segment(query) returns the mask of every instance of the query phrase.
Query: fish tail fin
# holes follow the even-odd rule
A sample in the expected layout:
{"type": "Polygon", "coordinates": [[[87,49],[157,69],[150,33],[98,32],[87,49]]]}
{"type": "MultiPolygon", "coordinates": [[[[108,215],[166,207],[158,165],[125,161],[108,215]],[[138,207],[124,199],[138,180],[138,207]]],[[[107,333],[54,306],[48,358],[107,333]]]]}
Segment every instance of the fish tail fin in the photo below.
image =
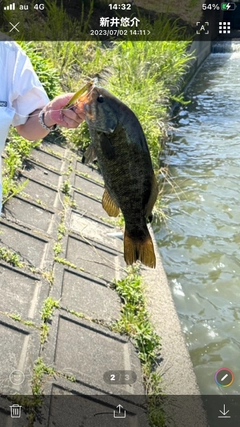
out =
{"type": "Polygon", "coordinates": [[[151,268],[156,268],[156,259],[152,240],[149,232],[147,226],[142,236],[136,237],[131,236],[131,235],[126,228],[124,238],[124,257],[126,264],[130,265],[139,260],[145,265],[151,268]]]}

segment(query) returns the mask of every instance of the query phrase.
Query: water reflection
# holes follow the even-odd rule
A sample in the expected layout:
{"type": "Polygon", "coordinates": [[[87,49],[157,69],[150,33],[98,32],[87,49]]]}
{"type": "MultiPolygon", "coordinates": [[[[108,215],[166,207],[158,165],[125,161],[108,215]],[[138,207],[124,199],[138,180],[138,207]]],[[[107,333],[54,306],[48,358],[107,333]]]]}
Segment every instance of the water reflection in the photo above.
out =
{"type": "Polygon", "coordinates": [[[169,150],[164,161],[169,165],[174,189],[170,184],[165,186],[165,198],[168,208],[169,219],[165,225],[155,224],[155,233],[157,237],[160,251],[190,352],[202,394],[240,393],[240,222],[240,52],[231,54],[215,54],[210,56],[196,77],[188,92],[192,102],[179,116],[177,127],[173,140],[169,144],[169,150]],[[217,386],[214,380],[214,374],[220,367],[228,367],[234,372],[235,380],[231,387],[224,389],[217,386]]]}

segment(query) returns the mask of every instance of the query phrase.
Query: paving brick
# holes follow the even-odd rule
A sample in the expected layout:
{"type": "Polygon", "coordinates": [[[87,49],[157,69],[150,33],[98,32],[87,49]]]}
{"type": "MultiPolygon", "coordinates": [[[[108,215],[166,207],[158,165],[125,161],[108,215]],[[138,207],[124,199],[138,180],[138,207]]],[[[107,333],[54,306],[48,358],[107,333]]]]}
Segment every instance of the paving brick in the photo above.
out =
{"type": "Polygon", "coordinates": [[[32,150],[30,158],[32,158],[36,160],[41,163],[44,163],[46,166],[53,167],[58,170],[60,171],[62,167],[63,163],[62,159],[59,158],[40,149],[36,149],[32,150]]]}
{"type": "Polygon", "coordinates": [[[46,232],[47,232],[51,222],[54,212],[50,212],[50,211],[37,205],[35,205],[31,202],[16,197],[10,200],[7,206],[6,213],[6,218],[13,219],[22,222],[46,232]]]}
{"type": "MultiPolygon", "coordinates": [[[[39,200],[45,204],[46,205],[51,206],[55,206],[56,202],[55,203],[58,194],[57,190],[53,189],[46,185],[38,183],[38,182],[31,180],[29,180],[27,184],[24,188],[23,192],[30,196],[35,200],[39,200]]],[[[20,181],[22,182],[22,183],[26,181],[26,177],[23,176],[20,181]]]]}
{"type": "MultiPolygon", "coordinates": [[[[113,391],[112,385],[105,383],[103,377],[105,372],[111,370],[131,370],[132,366],[131,363],[134,358],[131,349],[132,344],[123,337],[103,327],[85,320],[78,321],[72,316],[66,316],[61,315],[59,318],[54,363],[59,372],[70,367],[73,374],[77,380],[109,392],[113,391]]],[[[128,393],[129,385],[121,385],[122,393],[128,393]]]]}
{"type": "Polygon", "coordinates": [[[43,150],[50,150],[62,157],[64,158],[66,154],[66,149],[63,144],[59,145],[58,144],[55,137],[53,142],[50,141],[50,136],[48,135],[42,142],[40,146],[43,150]]]}
{"type": "Polygon", "coordinates": [[[114,227],[101,221],[76,212],[72,211],[70,221],[70,226],[71,230],[78,232],[78,233],[87,237],[101,242],[109,246],[109,234],[115,231],[114,227]]]}
{"type": "Polygon", "coordinates": [[[60,177],[60,173],[59,173],[41,165],[33,161],[27,161],[27,163],[24,170],[24,174],[31,178],[35,179],[36,181],[45,183],[49,185],[53,185],[58,186],[60,177]]]}
{"type": "Polygon", "coordinates": [[[78,239],[74,237],[70,236],[68,238],[67,251],[66,255],[67,259],[78,267],[83,268],[85,271],[90,272],[95,276],[101,277],[104,273],[104,278],[110,281],[114,279],[116,273],[115,269],[119,266],[118,253],[107,246],[101,244],[89,239],[78,239]]]}
{"type": "Polygon", "coordinates": [[[94,168],[90,165],[86,165],[81,163],[81,161],[77,161],[76,170],[81,173],[89,175],[89,177],[97,182],[104,184],[103,183],[103,178],[101,174],[98,170],[94,168]]]}
{"type": "Polygon", "coordinates": [[[42,282],[37,278],[22,271],[6,264],[0,263],[0,311],[3,312],[18,314],[25,320],[31,319],[40,326],[40,311],[42,303],[42,300],[46,298],[48,294],[48,286],[42,282]]]}
{"type": "Polygon", "coordinates": [[[0,386],[1,394],[14,394],[19,391],[23,394],[31,394],[31,385],[32,369],[34,362],[38,356],[40,341],[39,331],[32,327],[24,327],[21,323],[14,321],[6,316],[0,315],[0,334],[1,350],[0,357],[1,375],[0,373],[1,382],[0,386]],[[15,375],[16,371],[21,373],[21,375],[15,375]]]}
{"type": "Polygon", "coordinates": [[[39,268],[42,266],[44,256],[48,242],[47,240],[39,237],[34,236],[28,232],[17,227],[16,226],[8,225],[2,221],[0,224],[0,244],[20,254],[20,258],[29,264],[39,268]]]}
{"type": "Polygon", "coordinates": [[[90,194],[93,194],[98,196],[102,196],[104,189],[103,185],[102,185],[84,177],[77,175],[75,175],[74,186],[79,190],[82,192],[90,194]]]}
{"type": "Polygon", "coordinates": [[[2,410],[0,407],[0,425],[4,427],[7,427],[7,424],[11,421],[9,420],[10,416],[10,409],[9,407],[5,409],[7,410],[5,412],[3,408],[2,410]]]}
{"type": "Polygon", "coordinates": [[[72,393],[56,384],[52,384],[51,398],[45,400],[46,413],[50,405],[51,407],[48,427],[74,427],[78,426],[91,427],[111,427],[115,426],[130,427],[147,427],[148,423],[144,407],[142,404],[142,399],[138,397],[133,398],[127,395],[117,397],[113,396],[90,395],[92,390],[82,386],[82,394],[72,393]],[[126,418],[118,419],[114,417],[114,410],[116,417],[119,413],[119,408],[117,408],[120,403],[122,405],[121,416],[125,411],[126,418]]]}
{"type": "Polygon", "coordinates": [[[119,318],[120,314],[120,300],[115,291],[109,288],[103,280],[94,278],[90,275],[86,273],[81,273],[69,271],[64,268],[62,281],[61,304],[64,307],[97,319],[104,319],[108,321],[119,318]]]}
{"type": "MultiPolygon", "coordinates": [[[[69,150],[45,141],[41,148],[33,151],[31,160],[27,160],[22,179],[29,179],[29,183],[23,191],[34,199],[40,199],[48,206],[47,210],[30,199],[15,197],[5,205],[5,217],[0,223],[0,246],[4,246],[18,253],[21,260],[33,267],[50,272],[53,267],[54,281],[52,286],[44,280],[40,274],[35,276],[30,270],[12,267],[2,260],[0,264],[0,369],[1,393],[31,393],[31,382],[34,364],[39,355],[45,364],[56,369],[60,373],[55,376],[45,375],[42,384],[44,393],[56,397],[56,405],[53,398],[42,408],[43,418],[34,421],[34,427],[60,426],[110,427],[118,421],[104,413],[104,418],[93,416],[96,412],[112,412],[114,404],[99,397],[96,405],[96,395],[117,394],[131,396],[132,413],[128,417],[126,426],[147,427],[142,414],[139,418],[132,399],[134,394],[144,394],[140,361],[133,345],[128,338],[110,330],[108,325],[120,317],[121,304],[117,293],[109,287],[113,280],[121,278],[124,265],[121,240],[109,237],[116,229],[103,221],[99,217],[109,218],[97,197],[101,197],[103,190],[103,180],[99,172],[84,164],[69,150]],[[12,319],[6,313],[19,314],[23,321],[33,320],[39,328],[41,322],[40,313],[47,296],[60,301],[60,308],[55,308],[48,323],[49,333],[46,343],[40,344],[40,330],[12,319]],[[111,370],[133,370],[138,378],[134,384],[110,384],[104,380],[104,373],[111,370]],[[58,224],[64,212],[65,233],[61,237],[62,251],[59,256],[76,265],[76,270],[54,260],[54,245],[57,241],[58,224]],[[72,194],[77,204],[77,210],[63,204],[62,184],[67,178],[73,188],[72,194]],[[83,401],[83,424],[81,424],[72,399],[81,393],[89,397],[83,401]],[[70,159],[73,172],[66,178],[64,174],[69,164],[70,159]],[[76,377],[76,382],[72,382],[63,376],[67,374],[76,377]],[[57,151],[60,156],[45,152],[45,148],[57,151]],[[23,383],[16,384],[17,375],[23,376],[23,383]],[[86,416],[92,403],[91,416],[86,416]],[[71,400],[65,400],[67,393],[71,400]],[[67,404],[61,401],[62,396],[67,404]],[[77,312],[84,317],[79,318],[77,312]],[[76,187],[82,188],[79,192],[76,187]]],[[[2,413],[5,421],[7,416],[0,403],[0,418],[2,413]]]]}
{"type": "Polygon", "coordinates": [[[73,195],[74,200],[76,201],[77,207],[79,211],[85,214],[91,214],[96,217],[107,217],[109,218],[107,214],[103,208],[102,207],[101,201],[94,198],[90,196],[88,196],[78,191],[74,190],[73,195]]]}

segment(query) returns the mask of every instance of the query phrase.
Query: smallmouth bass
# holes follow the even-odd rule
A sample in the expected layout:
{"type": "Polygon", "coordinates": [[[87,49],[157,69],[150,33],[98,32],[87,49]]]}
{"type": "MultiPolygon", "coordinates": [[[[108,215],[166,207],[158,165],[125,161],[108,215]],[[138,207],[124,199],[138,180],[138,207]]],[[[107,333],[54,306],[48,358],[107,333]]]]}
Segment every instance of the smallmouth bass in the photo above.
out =
{"type": "Polygon", "coordinates": [[[105,184],[105,188],[102,200],[102,205],[108,215],[116,217],[121,209],[125,220],[124,247],[124,257],[126,264],[130,265],[139,260],[148,267],[155,268],[156,264],[156,259],[152,240],[147,225],[147,219],[152,217],[152,210],[158,195],[158,186],[153,169],[147,142],[140,123],[131,109],[112,94],[103,88],[91,86],[87,94],[81,96],[79,101],[84,104],[86,118],[92,141],[83,158],[86,163],[97,157],[105,184]]]}

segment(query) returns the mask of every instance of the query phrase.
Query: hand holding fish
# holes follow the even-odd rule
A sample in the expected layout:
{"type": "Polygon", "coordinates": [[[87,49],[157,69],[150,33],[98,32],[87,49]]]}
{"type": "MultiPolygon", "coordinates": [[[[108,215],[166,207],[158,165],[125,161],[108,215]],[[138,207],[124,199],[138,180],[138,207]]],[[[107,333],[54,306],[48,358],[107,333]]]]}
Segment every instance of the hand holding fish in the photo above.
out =
{"type": "Polygon", "coordinates": [[[44,109],[44,121],[47,126],[50,127],[55,124],[56,124],[62,127],[71,128],[77,128],[81,122],[85,119],[85,114],[84,110],[80,105],[76,111],[72,109],[65,108],[66,106],[72,98],[74,94],[72,92],[67,94],[61,95],[54,98],[44,109]]]}
{"type": "Polygon", "coordinates": [[[16,126],[17,131],[22,137],[27,139],[31,141],[44,138],[50,131],[55,129],[57,125],[68,128],[77,128],[81,122],[85,119],[85,114],[84,105],[79,99],[78,104],[78,109],[76,110],[73,108],[69,109],[65,109],[69,102],[73,98],[74,94],[68,93],[56,97],[41,109],[37,109],[30,114],[29,115],[26,122],[23,124],[16,126]]]}

